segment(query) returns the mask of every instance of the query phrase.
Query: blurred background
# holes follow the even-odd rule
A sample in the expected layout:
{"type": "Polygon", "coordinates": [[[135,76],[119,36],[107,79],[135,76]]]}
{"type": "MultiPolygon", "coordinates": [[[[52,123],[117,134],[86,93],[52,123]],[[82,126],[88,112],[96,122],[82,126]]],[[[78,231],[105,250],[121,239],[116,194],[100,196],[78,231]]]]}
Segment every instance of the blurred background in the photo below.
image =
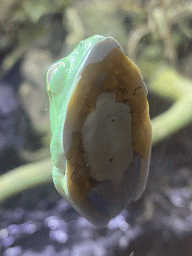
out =
{"type": "Polygon", "coordinates": [[[0,7],[0,255],[5,256],[116,256],[159,255],[166,256],[192,255],[192,126],[192,1],[176,0],[73,0],[0,0],[0,7]],[[128,57],[137,64],[148,88],[148,97],[153,130],[153,144],[149,177],[146,189],[139,201],[132,202],[126,210],[109,222],[107,228],[97,229],[74,210],[57,192],[53,184],[51,174],[52,167],[49,148],[50,139],[49,104],[46,88],[46,74],[49,67],[56,61],[68,55],[80,41],[95,34],[114,37],[120,44],[128,57]]]}

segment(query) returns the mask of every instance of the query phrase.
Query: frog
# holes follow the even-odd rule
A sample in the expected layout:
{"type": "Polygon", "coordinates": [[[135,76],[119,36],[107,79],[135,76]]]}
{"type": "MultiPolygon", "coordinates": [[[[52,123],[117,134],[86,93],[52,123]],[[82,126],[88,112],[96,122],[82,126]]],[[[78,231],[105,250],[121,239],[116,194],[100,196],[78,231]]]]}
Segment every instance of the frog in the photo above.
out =
{"type": "Polygon", "coordinates": [[[140,198],[146,186],[149,170],[151,151],[152,130],[149,112],[149,106],[147,98],[147,88],[136,64],[126,56],[121,46],[114,38],[95,35],[80,42],[77,46],[68,56],[63,58],[52,65],[47,72],[46,85],[50,103],[50,120],[52,137],[50,147],[53,168],[52,173],[54,185],[61,196],[65,198],[69,204],[90,222],[98,228],[106,227],[110,220],[114,218],[124,210],[132,202],[140,198]]]}

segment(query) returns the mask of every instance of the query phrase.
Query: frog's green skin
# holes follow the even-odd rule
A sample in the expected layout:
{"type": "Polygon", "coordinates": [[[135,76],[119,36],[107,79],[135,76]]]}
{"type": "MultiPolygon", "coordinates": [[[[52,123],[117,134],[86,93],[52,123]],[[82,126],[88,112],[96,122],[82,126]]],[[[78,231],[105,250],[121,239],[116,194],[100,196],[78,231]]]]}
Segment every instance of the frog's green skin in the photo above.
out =
{"type": "MultiPolygon", "coordinates": [[[[63,140],[63,127],[65,122],[66,114],[68,103],[75,87],[78,82],[80,73],[83,67],[89,53],[94,45],[98,42],[106,38],[102,36],[96,35],[85,40],[80,42],[70,55],[58,61],[51,66],[47,74],[47,91],[49,96],[50,102],[50,116],[52,137],[50,146],[52,161],[54,166],[53,169],[53,180],[58,190],[63,196],[68,195],[68,192],[66,183],[60,184],[66,170],[66,157],[64,153],[63,140]],[[63,188],[65,192],[65,195],[63,193],[63,188]]],[[[70,201],[70,197],[66,199],[70,201]]]]}
{"type": "MultiPolygon", "coordinates": [[[[96,53],[98,52],[96,59],[98,62],[102,60],[100,57],[99,52],[100,50],[97,51],[97,43],[105,40],[106,38],[102,36],[96,35],[79,43],[79,44],[71,54],[52,65],[49,70],[47,76],[47,89],[49,97],[50,103],[50,117],[52,137],[50,146],[53,165],[53,179],[55,186],[60,194],[78,211],[83,215],[90,221],[97,226],[105,226],[110,219],[106,215],[103,220],[97,220],[102,217],[100,215],[91,217],[87,216],[87,208],[85,211],[75,204],[71,198],[68,190],[67,181],[67,164],[66,155],[70,145],[70,139],[66,141],[67,145],[63,145],[64,135],[63,133],[66,119],[67,109],[70,99],[81,76],[81,73],[84,67],[88,63],[88,59],[93,52],[90,51],[94,48],[96,53]]],[[[147,177],[150,154],[149,152],[146,162],[146,174],[144,174],[143,182],[138,190],[138,191],[139,197],[142,192],[145,186],[146,181],[147,177]]],[[[114,39],[110,41],[116,46],[111,46],[111,49],[117,47],[123,52],[118,43],[114,39]]],[[[145,95],[147,94],[145,86],[143,87],[145,95]]],[[[110,50],[110,45],[109,47],[109,51],[106,50],[106,56],[110,50]]],[[[137,199],[138,195],[135,196],[137,199]]],[[[92,215],[94,213],[89,213],[92,215]]]]}
{"type": "Polygon", "coordinates": [[[101,36],[96,35],[92,37],[80,42],[79,44],[71,54],[55,63],[50,67],[51,73],[48,70],[47,77],[47,89],[50,101],[50,110],[51,130],[52,134],[51,147],[51,151],[52,159],[54,166],[58,168],[63,172],[65,171],[65,165],[61,159],[64,157],[63,145],[62,141],[63,131],[63,125],[65,120],[67,107],[69,101],[75,87],[79,79],[79,74],[86,60],[85,56],[87,56],[94,45],[105,38],[101,36]],[[58,127],[62,128],[59,131],[58,127]]]}
{"type": "Polygon", "coordinates": [[[58,61],[51,66],[47,74],[46,82],[47,86],[47,91],[49,96],[50,104],[50,120],[52,136],[50,147],[51,152],[51,156],[53,164],[53,169],[52,173],[53,177],[53,181],[58,191],[75,209],[79,211],[71,199],[68,193],[67,185],[66,164],[66,155],[64,154],[63,139],[63,131],[66,115],[68,103],[75,87],[79,79],[79,75],[83,67],[89,53],[94,45],[98,42],[106,38],[102,36],[96,35],[85,40],[80,42],[70,55],[58,61]]]}

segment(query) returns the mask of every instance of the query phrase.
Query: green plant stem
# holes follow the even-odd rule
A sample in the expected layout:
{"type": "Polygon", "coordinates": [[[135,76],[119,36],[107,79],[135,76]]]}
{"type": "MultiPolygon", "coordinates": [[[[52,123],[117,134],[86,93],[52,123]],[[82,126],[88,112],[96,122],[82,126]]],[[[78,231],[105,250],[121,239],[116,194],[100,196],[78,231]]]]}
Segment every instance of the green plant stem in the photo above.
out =
{"type": "Polygon", "coordinates": [[[26,189],[34,187],[41,184],[46,183],[52,179],[52,165],[51,158],[50,158],[34,163],[27,164],[20,167],[14,169],[0,176],[0,202],[2,202],[11,197],[19,193],[24,191],[26,189]]]}
{"type": "Polygon", "coordinates": [[[161,64],[157,70],[157,71],[151,80],[149,87],[149,91],[159,96],[172,102],[174,104],[169,109],[156,117],[152,121],[152,128],[153,134],[152,141],[153,145],[169,137],[176,132],[177,132],[192,122],[192,81],[184,77],[178,73],[172,68],[166,65],[161,64]]]}
{"type": "Polygon", "coordinates": [[[153,132],[152,141],[153,145],[165,139],[173,134],[191,123],[192,119],[192,93],[189,97],[185,97],[181,100],[177,101],[171,108],[162,114],[156,117],[152,120],[152,128],[153,132]]]}

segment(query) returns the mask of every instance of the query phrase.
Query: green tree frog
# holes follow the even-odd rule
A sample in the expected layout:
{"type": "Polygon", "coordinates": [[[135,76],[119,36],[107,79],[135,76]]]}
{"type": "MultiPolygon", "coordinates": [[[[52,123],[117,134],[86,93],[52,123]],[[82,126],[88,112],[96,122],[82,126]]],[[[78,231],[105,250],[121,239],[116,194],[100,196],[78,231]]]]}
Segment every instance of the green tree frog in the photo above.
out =
{"type": "Polygon", "coordinates": [[[125,209],[132,200],[137,200],[144,190],[147,180],[150,158],[152,133],[147,96],[147,89],[137,66],[126,56],[118,42],[114,38],[95,35],[83,41],[66,57],[58,61],[51,66],[47,74],[47,87],[50,103],[50,117],[52,137],[50,146],[53,165],[53,181],[57,190],[76,210],[97,227],[104,227],[113,218],[125,209]]]}

